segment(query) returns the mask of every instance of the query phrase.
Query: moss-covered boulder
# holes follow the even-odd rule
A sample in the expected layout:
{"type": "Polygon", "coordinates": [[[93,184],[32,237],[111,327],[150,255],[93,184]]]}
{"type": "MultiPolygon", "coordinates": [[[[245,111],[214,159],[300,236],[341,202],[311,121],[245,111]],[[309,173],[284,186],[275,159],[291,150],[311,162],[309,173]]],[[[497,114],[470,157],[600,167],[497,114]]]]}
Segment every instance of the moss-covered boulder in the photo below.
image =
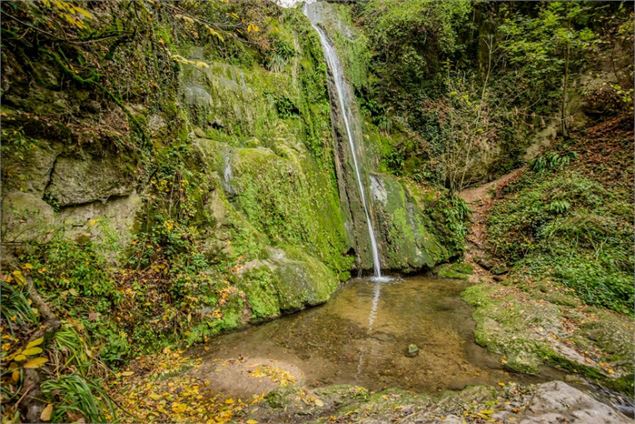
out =
{"type": "Polygon", "coordinates": [[[438,263],[448,259],[453,254],[443,244],[423,206],[416,200],[424,196],[420,189],[414,185],[405,186],[399,179],[393,176],[381,174],[373,174],[371,178],[371,190],[375,215],[377,223],[377,231],[383,268],[398,270],[409,272],[425,268],[431,268],[438,263]]]}
{"type": "Polygon", "coordinates": [[[337,275],[321,262],[297,249],[289,248],[288,251],[277,249],[268,249],[269,257],[264,260],[255,260],[246,264],[241,271],[238,286],[245,291],[247,300],[252,314],[252,321],[259,321],[274,318],[285,312],[290,312],[326,302],[338,286],[339,282],[337,275]]]}

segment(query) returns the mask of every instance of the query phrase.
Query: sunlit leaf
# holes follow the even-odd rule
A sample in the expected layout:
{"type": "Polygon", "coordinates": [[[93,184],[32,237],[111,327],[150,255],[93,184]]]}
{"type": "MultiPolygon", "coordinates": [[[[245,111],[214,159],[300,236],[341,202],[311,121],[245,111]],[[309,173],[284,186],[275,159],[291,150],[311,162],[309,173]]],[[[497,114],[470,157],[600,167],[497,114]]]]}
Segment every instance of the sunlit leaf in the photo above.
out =
{"type": "Polygon", "coordinates": [[[29,348],[24,350],[22,353],[23,355],[30,356],[36,355],[43,352],[43,350],[39,347],[32,347],[34,348],[29,348]]]}
{"type": "Polygon", "coordinates": [[[30,360],[24,364],[24,368],[39,368],[48,362],[48,358],[44,357],[39,357],[30,360]]]}
{"type": "Polygon", "coordinates": [[[41,420],[46,422],[51,420],[53,409],[53,404],[48,404],[42,411],[40,417],[41,420]]]}
{"type": "Polygon", "coordinates": [[[21,285],[25,285],[26,283],[26,279],[20,270],[17,270],[12,273],[12,274],[16,282],[21,285]]]}

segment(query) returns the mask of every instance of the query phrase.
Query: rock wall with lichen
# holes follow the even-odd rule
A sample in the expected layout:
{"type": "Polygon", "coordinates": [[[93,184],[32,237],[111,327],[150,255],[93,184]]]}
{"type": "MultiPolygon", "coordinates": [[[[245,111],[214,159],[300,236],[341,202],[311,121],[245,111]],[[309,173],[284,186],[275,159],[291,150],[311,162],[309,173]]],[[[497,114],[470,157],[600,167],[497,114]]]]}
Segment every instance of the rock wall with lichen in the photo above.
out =
{"type": "MultiPolygon", "coordinates": [[[[72,35],[61,25],[58,36],[49,39],[28,31],[25,37],[15,36],[22,26],[17,20],[8,26],[2,54],[3,186],[2,204],[3,270],[22,270],[60,318],[78,320],[93,339],[102,360],[115,364],[139,351],[154,349],[184,338],[192,343],[224,331],[325,302],[354,269],[371,269],[366,226],[361,220],[358,188],[350,185],[350,157],[343,145],[337,111],[329,97],[329,77],[318,37],[300,10],[284,10],[266,2],[254,8],[241,3],[204,3],[188,11],[175,4],[133,4],[133,11],[116,2],[102,2],[89,9],[91,32],[110,34],[114,31],[106,15],[138,29],[114,41],[98,38],[85,43],[64,42],[62,38],[82,37],[80,28],[72,35]],[[226,23],[212,27],[213,20],[226,23]]],[[[449,241],[445,218],[436,215],[442,192],[385,174],[374,173],[377,163],[373,137],[364,142],[364,173],[385,269],[408,272],[427,268],[456,254],[460,249],[449,241]]],[[[14,13],[24,21],[38,22],[38,15],[57,12],[55,6],[18,4],[14,13]]],[[[350,73],[354,79],[364,72],[363,63],[350,73]]]]}
{"type": "MultiPolygon", "coordinates": [[[[16,37],[5,42],[14,48],[3,49],[3,194],[2,198],[3,268],[11,271],[26,263],[39,269],[27,275],[60,316],[74,316],[89,327],[104,360],[117,363],[136,350],[159,346],[184,336],[191,343],[223,331],[327,301],[352,268],[353,259],[335,174],[326,70],[316,35],[300,12],[263,4],[250,30],[221,33],[193,19],[233,18],[243,5],[203,5],[188,12],[168,6],[139,4],[137,13],[148,17],[134,42],[117,45],[110,62],[102,59],[113,46],[97,44],[99,51],[46,39],[27,62],[21,53],[32,47],[16,37]],[[79,81],[81,71],[98,74],[96,82],[79,81]],[[66,48],[65,61],[51,59],[66,48]]],[[[126,17],[125,7],[106,2],[89,11],[94,16],[126,17]]],[[[23,6],[24,20],[45,11],[23,6]]],[[[101,20],[94,29],[107,30],[108,23],[101,20]]]]}
{"type": "MultiPolygon", "coordinates": [[[[439,187],[417,184],[408,178],[396,178],[383,170],[379,159],[381,147],[391,143],[385,140],[403,135],[380,130],[367,119],[357,103],[356,96],[367,80],[370,54],[364,34],[355,28],[351,20],[350,6],[323,2],[310,5],[316,24],[324,29],[337,51],[339,60],[345,72],[347,97],[352,100],[351,108],[354,119],[350,123],[357,150],[357,158],[373,225],[375,230],[382,269],[400,272],[414,272],[429,268],[459,255],[463,249],[460,240],[465,232],[465,216],[457,205],[450,204],[448,194],[439,187]],[[456,217],[438,215],[442,208],[456,217]]],[[[349,145],[335,88],[333,82],[329,80],[336,147],[335,156],[341,203],[345,211],[351,240],[357,257],[356,267],[365,270],[372,270],[373,266],[365,212],[357,183],[351,150],[349,145]]]]}

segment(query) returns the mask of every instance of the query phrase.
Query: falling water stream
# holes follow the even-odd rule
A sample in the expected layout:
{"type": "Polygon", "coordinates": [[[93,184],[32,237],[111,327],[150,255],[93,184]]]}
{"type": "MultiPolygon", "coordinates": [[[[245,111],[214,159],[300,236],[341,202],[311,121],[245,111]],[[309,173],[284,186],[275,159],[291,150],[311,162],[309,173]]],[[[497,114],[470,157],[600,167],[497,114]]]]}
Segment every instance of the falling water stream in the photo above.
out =
{"type": "Polygon", "coordinates": [[[336,53],[335,49],[329,40],[324,31],[317,23],[318,16],[316,15],[314,7],[315,3],[304,3],[304,12],[319,35],[320,40],[328,66],[331,71],[342,116],[350,149],[358,187],[363,207],[369,235],[373,260],[374,270],[374,280],[379,282],[386,279],[381,277],[381,267],[376,238],[371,220],[360,169],[354,133],[350,122],[355,118],[352,112],[351,102],[348,89],[343,74],[343,70],[336,53]]]}

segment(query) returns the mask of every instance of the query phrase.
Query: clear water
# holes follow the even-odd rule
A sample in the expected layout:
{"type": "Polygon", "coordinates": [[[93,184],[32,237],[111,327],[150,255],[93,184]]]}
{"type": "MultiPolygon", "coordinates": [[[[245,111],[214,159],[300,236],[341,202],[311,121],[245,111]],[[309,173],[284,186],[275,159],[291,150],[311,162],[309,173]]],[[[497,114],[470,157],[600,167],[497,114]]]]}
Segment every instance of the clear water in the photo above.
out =
{"type": "Polygon", "coordinates": [[[327,304],[238,332],[219,336],[206,346],[204,362],[217,363],[238,358],[246,363],[270,363],[290,371],[300,383],[315,386],[330,384],[358,384],[374,389],[394,387],[427,392],[434,392],[449,389],[460,389],[473,384],[496,384],[501,381],[542,381],[537,377],[521,376],[504,370],[498,358],[475,344],[473,337],[474,324],[471,318],[471,309],[459,296],[466,286],[465,282],[417,277],[413,277],[388,283],[378,283],[365,279],[355,279],[339,290],[331,301],[327,304]],[[409,344],[416,344],[420,350],[416,357],[406,357],[409,344]]]}
{"type": "Polygon", "coordinates": [[[312,26],[318,33],[325,57],[333,78],[336,94],[343,119],[349,145],[351,152],[355,174],[367,224],[371,247],[374,269],[374,277],[381,277],[381,266],[376,239],[370,216],[365,193],[365,187],[362,178],[359,163],[355,137],[352,127],[352,123],[355,118],[352,112],[350,90],[344,78],[343,70],[334,48],[323,29],[317,23],[318,18],[315,4],[304,3],[304,12],[311,22],[312,26]]]}

